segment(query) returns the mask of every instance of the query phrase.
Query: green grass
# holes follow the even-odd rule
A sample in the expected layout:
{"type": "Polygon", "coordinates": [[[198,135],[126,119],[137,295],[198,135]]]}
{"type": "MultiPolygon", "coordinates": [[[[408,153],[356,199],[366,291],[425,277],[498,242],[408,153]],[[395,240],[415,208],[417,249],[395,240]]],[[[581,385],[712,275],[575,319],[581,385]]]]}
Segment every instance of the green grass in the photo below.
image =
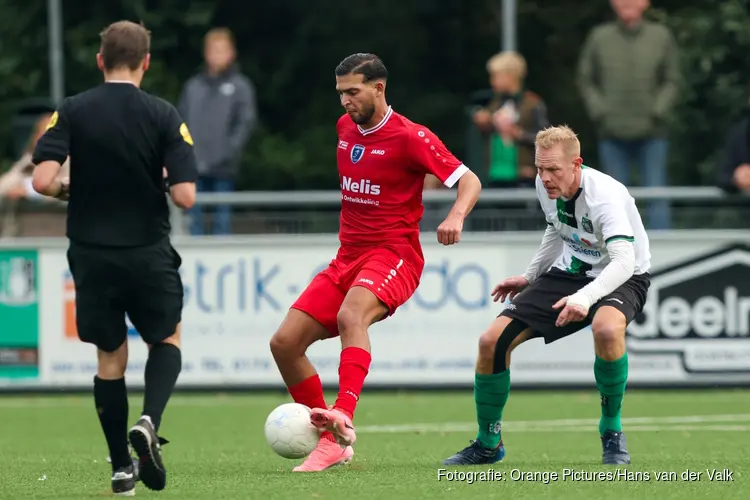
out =
{"type": "MultiPolygon", "coordinates": [[[[618,470],[600,465],[601,451],[597,433],[599,402],[595,392],[512,393],[505,415],[504,439],[508,453],[504,462],[491,467],[461,468],[461,472],[494,470],[494,481],[450,481],[437,478],[441,460],[463,447],[475,436],[473,393],[364,393],[357,415],[358,439],[354,460],[349,466],[319,474],[298,474],[289,472],[296,463],[273,455],[263,439],[263,423],[270,410],[288,399],[280,395],[175,395],[165,416],[162,433],[172,442],[163,448],[169,473],[167,490],[155,494],[139,484],[136,497],[188,499],[334,500],[379,499],[568,499],[750,499],[750,391],[714,391],[698,392],[631,392],[626,396],[624,418],[633,464],[626,470],[647,472],[650,480],[562,480],[564,468],[589,473],[618,470]],[[513,480],[510,472],[558,474],[558,479],[550,482],[513,480]],[[705,470],[728,468],[734,473],[732,482],[709,481],[705,470]],[[677,482],[658,481],[656,472],[676,471],[677,482]],[[699,481],[681,481],[683,471],[703,472],[699,481]]],[[[54,498],[59,499],[84,499],[110,496],[107,452],[90,396],[0,397],[0,499],[54,498]]],[[[135,420],[141,403],[140,397],[131,399],[131,416],[135,420]]]]}

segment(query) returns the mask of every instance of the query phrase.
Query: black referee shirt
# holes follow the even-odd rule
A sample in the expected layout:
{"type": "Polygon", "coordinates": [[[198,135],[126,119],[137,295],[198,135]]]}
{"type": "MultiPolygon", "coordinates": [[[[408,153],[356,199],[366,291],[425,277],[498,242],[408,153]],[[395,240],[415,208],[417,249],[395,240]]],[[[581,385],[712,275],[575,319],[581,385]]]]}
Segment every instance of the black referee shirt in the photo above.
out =
{"type": "Polygon", "coordinates": [[[198,176],[192,137],[174,106],[141,90],[131,83],[108,82],[80,94],[65,99],[53,116],[46,132],[38,141],[32,160],[34,164],[52,160],[61,164],[70,156],[70,189],[67,220],[67,237],[77,244],[107,247],[132,247],[152,245],[169,236],[171,230],[162,168],[167,168],[169,185],[196,181],[198,176]]]}

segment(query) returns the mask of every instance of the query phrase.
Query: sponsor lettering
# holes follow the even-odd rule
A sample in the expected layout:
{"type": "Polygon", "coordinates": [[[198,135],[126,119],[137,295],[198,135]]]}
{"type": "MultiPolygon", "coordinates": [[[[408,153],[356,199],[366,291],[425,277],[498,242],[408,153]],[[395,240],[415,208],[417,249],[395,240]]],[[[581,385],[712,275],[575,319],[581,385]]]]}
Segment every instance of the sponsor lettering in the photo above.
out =
{"type": "Polygon", "coordinates": [[[729,286],[724,289],[720,296],[702,296],[691,304],[687,299],[677,296],[671,296],[659,302],[659,290],[653,290],[642,313],[646,320],[642,323],[635,323],[631,334],[639,338],[654,338],[681,339],[689,337],[704,339],[710,339],[720,337],[734,338],[750,336],[750,297],[741,297],[736,287],[729,286]]]}
{"type": "Polygon", "coordinates": [[[342,200],[353,203],[362,204],[366,205],[379,206],[379,201],[375,199],[371,199],[359,197],[354,197],[346,195],[342,195],[342,200]]]}
{"type": "Polygon", "coordinates": [[[365,194],[376,196],[381,194],[381,186],[377,184],[373,184],[369,179],[354,180],[351,178],[343,175],[342,180],[341,189],[352,193],[365,194]]]}
{"type": "Polygon", "coordinates": [[[750,249],[738,246],[700,257],[665,270],[653,272],[647,299],[641,312],[628,328],[628,349],[634,352],[661,355],[668,352],[681,354],[687,372],[736,372],[750,369],[750,284],[750,249]]]}
{"type": "Polygon", "coordinates": [[[572,251],[579,254],[598,258],[602,256],[601,251],[593,248],[587,248],[588,241],[585,242],[576,236],[576,239],[568,237],[567,235],[561,234],[561,237],[563,240],[569,247],[572,251]]]}

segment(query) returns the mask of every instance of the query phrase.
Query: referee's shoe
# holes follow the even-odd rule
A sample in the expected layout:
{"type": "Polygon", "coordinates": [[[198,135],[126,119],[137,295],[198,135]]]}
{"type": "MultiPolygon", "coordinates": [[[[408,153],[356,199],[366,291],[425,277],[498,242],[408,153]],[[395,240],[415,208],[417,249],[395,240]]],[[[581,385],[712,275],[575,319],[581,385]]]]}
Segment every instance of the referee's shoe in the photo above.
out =
{"type": "Polygon", "coordinates": [[[135,496],[135,486],[139,479],[139,465],[138,461],[134,459],[132,464],[126,467],[121,467],[114,471],[111,480],[112,486],[112,490],[115,496],[135,496]]]}
{"type": "Polygon", "coordinates": [[[160,491],[164,489],[166,485],[166,471],[161,454],[161,445],[169,442],[166,439],[158,437],[151,421],[148,417],[141,417],[135,425],[130,429],[129,436],[129,440],[139,459],[140,479],[146,487],[152,490],[160,491]]]}

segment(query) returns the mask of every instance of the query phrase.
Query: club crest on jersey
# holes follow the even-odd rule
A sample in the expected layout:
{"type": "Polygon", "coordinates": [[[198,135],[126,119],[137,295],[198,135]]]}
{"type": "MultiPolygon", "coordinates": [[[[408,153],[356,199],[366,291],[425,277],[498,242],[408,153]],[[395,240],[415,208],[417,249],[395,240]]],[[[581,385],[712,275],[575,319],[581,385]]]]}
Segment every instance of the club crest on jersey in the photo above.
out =
{"type": "Polygon", "coordinates": [[[581,224],[584,231],[588,233],[593,234],[594,232],[593,224],[591,220],[586,216],[583,216],[581,220],[581,224]]]}
{"type": "Polygon", "coordinates": [[[356,144],[352,148],[350,154],[350,158],[353,164],[355,164],[360,161],[363,156],[366,148],[362,145],[356,144]]]}

